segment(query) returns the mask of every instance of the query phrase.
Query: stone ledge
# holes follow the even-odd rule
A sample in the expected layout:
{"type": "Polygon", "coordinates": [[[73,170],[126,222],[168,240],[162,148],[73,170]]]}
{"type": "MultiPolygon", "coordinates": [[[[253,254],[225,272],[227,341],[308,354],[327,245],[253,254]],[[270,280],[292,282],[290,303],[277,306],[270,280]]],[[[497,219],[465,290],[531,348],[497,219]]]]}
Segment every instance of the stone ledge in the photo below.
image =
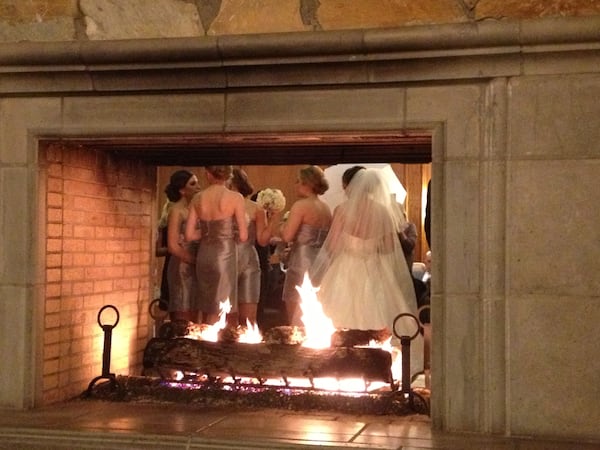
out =
{"type": "MultiPolygon", "coordinates": [[[[341,31],[191,38],[80,42],[0,44],[0,93],[9,94],[42,92],[133,91],[149,91],[175,89],[222,89],[226,87],[345,84],[482,78],[522,74],[524,58],[550,54],[547,64],[567,53],[575,53],[585,62],[586,54],[596,55],[600,50],[600,16],[581,18],[552,18],[531,20],[370,30],[341,31]],[[66,84],[58,80],[68,74],[73,82],[66,84]],[[178,86],[177,79],[187,79],[185,84],[178,86]]],[[[595,71],[582,65],[573,70],[595,71]]],[[[548,70],[540,67],[540,74],[548,70]]]]}

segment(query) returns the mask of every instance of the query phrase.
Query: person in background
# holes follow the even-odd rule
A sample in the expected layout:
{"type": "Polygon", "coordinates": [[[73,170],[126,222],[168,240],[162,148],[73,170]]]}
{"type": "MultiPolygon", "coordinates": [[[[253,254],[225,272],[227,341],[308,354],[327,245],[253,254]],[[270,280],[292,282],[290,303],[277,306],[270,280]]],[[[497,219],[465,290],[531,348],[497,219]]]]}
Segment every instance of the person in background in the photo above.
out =
{"type": "Polygon", "coordinates": [[[172,204],[168,212],[167,229],[167,249],[170,256],[168,263],[167,278],[169,293],[169,304],[168,309],[172,321],[181,320],[197,322],[199,309],[197,293],[198,295],[194,265],[196,256],[196,245],[186,240],[184,234],[189,214],[189,204],[194,195],[199,192],[200,187],[196,175],[187,170],[178,170],[171,175],[169,183],[165,189],[166,196],[172,204]]]}
{"type": "Polygon", "coordinates": [[[422,280],[424,282],[429,282],[431,278],[431,268],[432,254],[430,250],[426,252],[424,263],[425,265],[425,271],[423,275],[422,280]]]}
{"type": "Polygon", "coordinates": [[[322,169],[317,166],[311,165],[299,170],[296,186],[297,193],[300,198],[291,207],[286,221],[278,225],[279,221],[274,217],[272,231],[273,235],[278,236],[286,243],[292,243],[288,257],[282,299],[285,305],[288,324],[298,326],[302,325],[299,307],[300,297],[296,287],[302,285],[305,273],[307,273],[327,235],[332,220],[332,216],[329,206],[317,197],[326,192],[329,186],[322,169]]]}
{"type": "Polygon", "coordinates": [[[196,262],[196,270],[203,321],[209,325],[218,322],[222,303],[230,300],[232,316],[238,311],[237,296],[237,288],[238,272],[237,268],[238,252],[237,242],[245,242],[248,238],[248,230],[244,197],[240,193],[230,190],[227,186],[233,172],[232,165],[205,166],[207,180],[209,185],[195,196],[190,205],[190,214],[185,233],[186,240],[199,240],[196,262]]]}
{"type": "MultiPolygon", "coordinates": [[[[403,204],[396,203],[402,214],[405,220],[405,222],[398,235],[409,271],[411,271],[414,258],[414,253],[418,235],[416,225],[408,220],[403,204]]],[[[394,196],[394,202],[395,200],[395,194],[394,196]]]]}
{"type": "Polygon", "coordinates": [[[271,236],[270,229],[267,225],[267,213],[257,203],[249,198],[254,190],[245,171],[239,168],[234,168],[232,177],[230,181],[230,189],[241,194],[244,198],[246,218],[248,229],[248,239],[244,242],[238,242],[238,295],[239,325],[246,325],[247,321],[253,324],[257,324],[257,312],[261,289],[261,268],[256,244],[264,248],[268,244],[271,236]]]}
{"type": "Polygon", "coordinates": [[[159,301],[158,305],[161,310],[168,311],[169,296],[168,287],[168,264],[170,259],[170,255],[168,251],[168,236],[167,232],[168,216],[169,211],[173,204],[170,200],[167,199],[162,208],[160,217],[157,226],[157,235],[155,243],[155,257],[164,257],[162,268],[159,301]]]}
{"type": "Polygon", "coordinates": [[[429,248],[431,249],[431,179],[430,179],[427,186],[426,203],[424,223],[424,228],[426,240],[429,248]]]}

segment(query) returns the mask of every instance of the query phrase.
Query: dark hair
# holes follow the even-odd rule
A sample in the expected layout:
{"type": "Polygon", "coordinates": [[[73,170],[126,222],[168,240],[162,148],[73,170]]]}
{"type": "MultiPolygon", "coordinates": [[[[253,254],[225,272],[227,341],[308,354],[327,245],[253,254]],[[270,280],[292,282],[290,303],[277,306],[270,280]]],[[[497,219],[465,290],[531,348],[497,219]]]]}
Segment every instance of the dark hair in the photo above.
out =
{"type": "Polygon", "coordinates": [[[230,165],[218,165],[216,166],[205,166],[205,170],[218,180],[226,181],[232,177],[233,167],[230,165]]]}
{"type": "Polygon", "coordinates": [[[311,165],[307,167],[300,170],[299,175],[300,181],[304,184],[310,186],[314,193],[318,195],[324,194],[329,188],[329,184],[325,177],[324,171],[318,166],[311,165]]]}
{"type": "Polygon", "coordinates": [[[349,168],[343,173],[342,178],[342,184],[344,188],[348,186],[353,178],[356,174],[358,172],[361,170],[367,169],[363,166],[361,166],[357,165],[350,168],[349,168]]]}
{"type": "Polygon", "coordinates": [[[253,185],[251,184],[245,171],[239,168],[234,168],[231,183],[240,194],[244,197],[251,195],[254,191],[253,185]]]}
{"type": "Polygon", "coordinates": [[[171,175],[169,184],[166,187],[164,192],[166,193],[167,197],[170,201],[175,202],[181,199],[182,195],[180,190],[184,188],[190,179],[194,174],[187,170],[183,169],[175,172],[171,175]]]}

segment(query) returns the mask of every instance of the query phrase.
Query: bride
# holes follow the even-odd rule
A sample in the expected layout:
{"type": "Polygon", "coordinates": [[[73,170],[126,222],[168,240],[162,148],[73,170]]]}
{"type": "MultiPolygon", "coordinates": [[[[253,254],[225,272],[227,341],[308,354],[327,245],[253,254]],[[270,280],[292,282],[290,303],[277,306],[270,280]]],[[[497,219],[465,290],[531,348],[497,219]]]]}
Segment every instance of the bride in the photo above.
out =
{"type": "MultiPolygon", "coordinates": [[[[356,173],[346,189],[347,200],[338,206],[335,210],[329,233],[311,269],[311,279],[314,285],[320,287],[318,296],[325,313],[333,321],[335,328],[388,330],[392,333],[394,319],[401,313],[417,314],[417,306],[412,279],[407,267],[398,234],[406,221],[379,169],[363,169],[356,173]]],[[[420,334],[411,343],[411,373],[423,370],[422,355],[422,340],[420,334]]],[[[417,326],[413,320],[398,320],[395,331],[399,336],[416,334],[417,326]]]]}

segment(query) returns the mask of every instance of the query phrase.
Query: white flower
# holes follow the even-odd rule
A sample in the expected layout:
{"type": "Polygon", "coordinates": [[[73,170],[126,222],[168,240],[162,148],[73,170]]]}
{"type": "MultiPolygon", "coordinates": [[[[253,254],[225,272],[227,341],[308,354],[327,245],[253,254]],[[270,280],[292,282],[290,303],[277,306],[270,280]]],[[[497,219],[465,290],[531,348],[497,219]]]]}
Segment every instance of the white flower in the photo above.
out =
{"type": "Polygon", "coordinates": [[[270,212],[276,212],[281,211],[285,208],[286,200],[281,190],[277,189],[267,188],[260,191],[257,196],[257,202],[259,206],[266,210],[270,212]]]}

